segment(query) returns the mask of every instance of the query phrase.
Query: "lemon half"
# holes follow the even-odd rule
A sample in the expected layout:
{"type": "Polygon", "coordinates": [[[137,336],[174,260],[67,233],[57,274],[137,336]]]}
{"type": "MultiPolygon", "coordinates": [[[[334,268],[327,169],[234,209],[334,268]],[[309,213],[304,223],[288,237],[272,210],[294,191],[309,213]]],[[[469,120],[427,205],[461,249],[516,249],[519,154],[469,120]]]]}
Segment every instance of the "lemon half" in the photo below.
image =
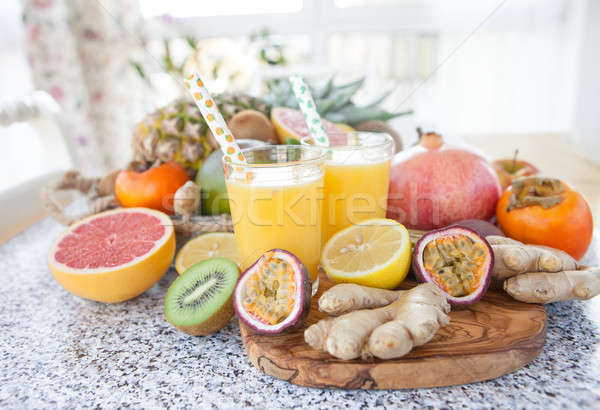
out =
{"type": "Polygon", "coordinates": [[[193,265],[204,260],[215,257],[224,257],[233,260],[239,266],[241,265],[237,245],[233,233],[223,232],[214,232],[198,236],[190,240],[181,248],[176,257],[175,264],[175,268],[180,275],[193,265]]]}
{"type": "Polygon", "coordinates": [[[336,282],[347,282],[372,287],[391,289],[396,288],[405,278],[409,270],[411,262],[411,247],[409,231],[401,224],[391,219],[370,219],[344,229],[336,233],[326,244],[321,256],[321,265],[329,277],[336,282]]]}

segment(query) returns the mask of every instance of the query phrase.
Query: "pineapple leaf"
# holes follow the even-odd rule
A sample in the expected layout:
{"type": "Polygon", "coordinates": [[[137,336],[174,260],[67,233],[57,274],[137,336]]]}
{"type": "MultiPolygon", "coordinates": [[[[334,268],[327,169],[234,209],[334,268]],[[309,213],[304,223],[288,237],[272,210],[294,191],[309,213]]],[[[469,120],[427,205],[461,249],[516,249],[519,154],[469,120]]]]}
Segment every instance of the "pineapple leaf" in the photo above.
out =
{"type": "Polygon", "coordinates": [[[332,106],[331,106],[330,110],[334,111],[338,111],[351,103],[351,100],[354,95],[362,86],[364,82],[364,77],[356,81],[339,87],[334,90],[331,97],[334,101],[332,106]]]}
{"type": "Polygon", "coordinates": [[[357,91],[363,84],[365,80],[365,77],[361,77],[360,79],[344,84],[335,87],[336,90],[342,90],[348,88],[356,88],[357,91]]]}
{"type": "MultiPolygon", "coordinates": [[[[386,121],[396,117],[413,113],[410,111],[392,113],[378,107],[394,90],[389,90],[367,105],[359,108],[352,102],[352,98],[364,83],[365,77],[338,86],[334,85],[334,79],[332,76],[321,88],[309,87],[314,98],[316,106],[320,115],[334,122],[345,123],[351,125],[370,120],[386,121]]],[[[265,111],[270,111],[271,107],[283,106],[293,108],[298,108],[298,103],[288,79],[273,79],[266,82],[268,91],[263,100],[266,105],[265,111]]]]}
{"type": "Polygon", "coordinates": [[[333,88],[333,82],[334,76],[331,76],[323,88],[323,89],[317,92],[316,90],[314,94],[315,98],[320,99],[325,98],[329,95],[333,88]]]}
{"type": "Polygon", "coordinates": [[[408,111],[393,113],[388,112],[380,108],[376,107],[364,108],[366,107],[358,107],[351,105],[349,105],[336,112],[332,112],[325,115],[325,118],[333,122],[343,122],[347,124],[352,125],[369,120],[374,120],[387,121],[393,118],[408,114],[412,114],[412,111],[408,111]]]}
{"type": "Polygon", "coordinates": [[[378,98],[376,99],[372,102],[363,107],[364,108],[370,108],[375,107],[382,103],[393,91],[393,89],[390,89],[384,93],[378,98]]]}
{"type": "Polygon", "coordinates": [[[329,111],[330,111],[334,103],[334,100],[330,99],[321,99],[316,101],[317,109],[320,115],[323,115],[329,111]]]}
{"type": "Polygon", "coordinates": [[[286,102],[291,95],[293,96],[291,85],[288,80],[280,79],[275,79],[267,81],[267,87],[269,90],[267,101],[270,105],[275,106],[285,106],[286,102]]]}

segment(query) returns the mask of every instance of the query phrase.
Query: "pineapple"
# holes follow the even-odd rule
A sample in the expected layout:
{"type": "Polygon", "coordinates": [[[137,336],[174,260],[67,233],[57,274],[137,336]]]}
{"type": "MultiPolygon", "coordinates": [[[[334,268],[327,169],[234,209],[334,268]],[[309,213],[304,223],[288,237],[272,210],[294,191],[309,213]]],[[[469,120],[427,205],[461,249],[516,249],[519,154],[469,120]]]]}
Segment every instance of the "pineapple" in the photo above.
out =
{"type": "Polygon", "coordinates": [[[149,115],[136,126],[132,140],[134,160],[142,163],[148,166],[158,161],[164,162],[173,160],[183,165],[192,176],[214,148],[210,143],[207,133],[207,127],[198,109],[192,100],[178,99],[149,115]]]}
{"type": "MultiPolygon", "coordinates": [[[[209,130],[200,112],[192,100],[187,98],[179,98],[144,118],[135,128],[132,141],[134,160],[148,166],[158,161],[163,162],[174,160],[184,166],[189,172],[192,177],[205,159],[218,145],[209,130]]],[[[268,106],[261,99],[240,94],[225,94],[216,95],[215,100],[226,121],[238,112],[247,109],[255,109],[264,113],[268,112],[268,106]]]]}
{"type": "Polygon", "coordinates": [[[261,112],[269,117],[270,107],[263,99],[243,94],[222,93],[215,96],[215,101],[221,113],[226,121],[229,121],[232,116],[243,110],[250,109],[261,112]]]}

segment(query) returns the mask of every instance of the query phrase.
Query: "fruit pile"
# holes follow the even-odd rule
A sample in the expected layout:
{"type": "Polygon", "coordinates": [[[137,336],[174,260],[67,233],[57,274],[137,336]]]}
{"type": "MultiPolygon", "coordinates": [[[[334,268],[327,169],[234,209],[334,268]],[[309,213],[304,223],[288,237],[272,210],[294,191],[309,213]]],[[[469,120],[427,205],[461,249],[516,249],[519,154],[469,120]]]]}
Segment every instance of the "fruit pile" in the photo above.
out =
{"type": "MultiPolygon", "coordinates": [[[[584,197],[562,180],[540,176],[536,166],[516,158],[491,162],[471,149],[446,144],[440,134],[419,132],[419,144],[397,153],[391,163],[387,219],[373,219],[338,231],[323,247],[320,264],[329,278],[338,283],[319,298],[319,309],[333,316],[309,326],[304,333],[306,344],[342,359],[399,357],[432,339],[438,329],[448,324],[450,307],[472,304],[481,299],[493,282],[514,298],[531,304],[590,298],[600,293],[600,268],[582,268],[577,262],[586,252],[592,239],[592,215],[584,197]],[[421,284],[408,291],[395,291],[412,269],[421,284]]],[[[51,247],[47,259],[52,274],[65,289],[80,297],[110,303],[125,301],[145,292],[165,274],[175,257],[175,232],[169,214],[175,212],[188,218],[197,211],[209,216],[229,212],[220,150],[196,107],[188,100],[178,100],[144,119],[137,127],[133,138],[134,160],[128,169],[119,172],[114,179],[114,194],[122,208],[99,213],[72,225],[51,247]]],[[[312,282],[301,259],[283,249],[270,249],[242,273],[234,234],[220,232],[200,235],[183,246],[174,260],[178,276],[164,297],[165,318],[179,330],[194,335],[206,335],[222,329],[236,313],[242,322],[257,333],[272,334],[300,329],[311,307],[312,282]]],[[[241,146],[265,143],[298,144],[309,132],[287,81],[270,82],[266,99],[224,94],[215,99],[241,146]]],[[[323,88],[312,91],[329,136],[355,129],[385,131],[399,138],[384,122],[395,116],[376,107],[381,99],[366,107],[355,107],[351,99],[363,82],[354,82],[336,87],[331,80],[323,88]]]]}
{"type": "MultiPolygon", "coordinates": [[[[418,145],[398,153],[392,161],[387,219],[350,227],[336,233],[324,247],[320,263],[333,281],[385,289],[395,289],[408,274],[411,264],[416,277],[441,289],[451,305],[471,304],[482,297],[491,281],[505,281],[504,288],[516,298],[525,302],[588,297],[597,293],[592,271],[578,270],[577,260],[586,252],[592,238],[592,217],[588,205],[579,193],[562,181],[539,176],[533,165],[515,159],[497,161],[493,164],[471,150],[448,145],[436,133],[421,133],[418,145]],[[523,287],[535,279],[536,286],[546,288],[547,296],[536,295],[523,287]],[[499,180],[512,178],[515,170],[518,177],[501,193],[499,180]],[[557,285],[562,278],[581,278],[569,287],[557,285]],[[422,235],[411,253],[411,241],[419,231],[422,235]],[[384,229],[386,235],[374,235],[372,231],[384,229]],[[485,221],[496,218],[499,227],[485,221]],[[424,230],[408,232],[405,227],[424,230]],[[506,233],[510,239],[499,240],[506,233]]],[[[114,181],[116,197],[125,208],[95,215],[74,225],[54,243],[49,253],[49,266],[58,282],[73,293],[86,298],[107,302],[117,302],[137,296],[155,283],[167,269],[173,257],[174,233],[166,215],[148,208],[168,211],[182,207],[177,195],[198,195],[182,164],[170,160],[145,171],[126,170],[119,173],[114,181]],[[131,277],[121,286],[115,285],[124,276],[131,277]]],[[[260,316],[256,323],[275,325],[294,317],[293,323],[300,322],[305,312],[289,304],[294,290],[305,289],[294,301],[301,307],[308,298],[303,263],[287,253],[281,255],[293,259],[284,271],[266,267],[270,263],[265,256],[243,275],[244,291],[233,296],[233,290],[220,302],[237,301],[237,312],[245,312],[252,306],[261,308],[250,315],[239,314],[253,328],[250,318],[260,316]],[[280,299],[282,310],[271,312],[268,308],[280,299]],[[247,302],[243,298],[260,298],[247,302]]],[[[236,275],[239,258],[232,233],[211,233],[192,239],[180,251],[174,263],[183,281],[199,282],[195,279],[184,279],[187,271],[196,272],[186,276],[209,275],[202,269],[190,270],[197,262],[223,256],[233,261],[236,268],[221,272],[225,276],[236,275]]],[[[219,157],[215,155],[204,163],[211,171],[197,173],[202,185],[210,187],[211,175],[221,174],[219,157]]],[[[190,290],[186,300],[205,297],[203,286],[202,291],[190,290]]],[[[286,116],[301,116],[284,107],[271,112],[284,112],[286,116]]]]}

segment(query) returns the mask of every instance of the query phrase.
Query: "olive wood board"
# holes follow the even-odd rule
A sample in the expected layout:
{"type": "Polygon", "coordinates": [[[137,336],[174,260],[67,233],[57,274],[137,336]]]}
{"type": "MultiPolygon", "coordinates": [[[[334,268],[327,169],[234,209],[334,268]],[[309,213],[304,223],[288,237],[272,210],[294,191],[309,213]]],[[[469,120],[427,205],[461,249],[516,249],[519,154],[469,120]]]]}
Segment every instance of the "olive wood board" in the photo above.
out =
{"type": "MultiPolygon", "coordinates": [[[[543,349],[546,337],[547,322],[545,309],[542,305],[522,303],[497,290],[489,290],[483,298],[475,304],[460,309],[454,308],[450,314],[451,320],[449,325],[439,331],[429,343],[415,348],[408,354],[398,359],[342,360],[313,349],[305,343],[303,334],[305,329],[327,315],[318,311],[318,299],[323,292],[334,284],[321,273],[319,290],[312,300],[311,310],[304,325],[297,331],[275,335],[261,335],[248,328],[240,322],[241,334],[246,352],[252,364],[263,373],[298,385],[320,388],[365,389],[397,389],[435,387],[465,384],[493,379],[520,369],[535,358],[543,349]]],[[[401,288],[411,288],[415,282],[405,282],[401,288]]]]}

